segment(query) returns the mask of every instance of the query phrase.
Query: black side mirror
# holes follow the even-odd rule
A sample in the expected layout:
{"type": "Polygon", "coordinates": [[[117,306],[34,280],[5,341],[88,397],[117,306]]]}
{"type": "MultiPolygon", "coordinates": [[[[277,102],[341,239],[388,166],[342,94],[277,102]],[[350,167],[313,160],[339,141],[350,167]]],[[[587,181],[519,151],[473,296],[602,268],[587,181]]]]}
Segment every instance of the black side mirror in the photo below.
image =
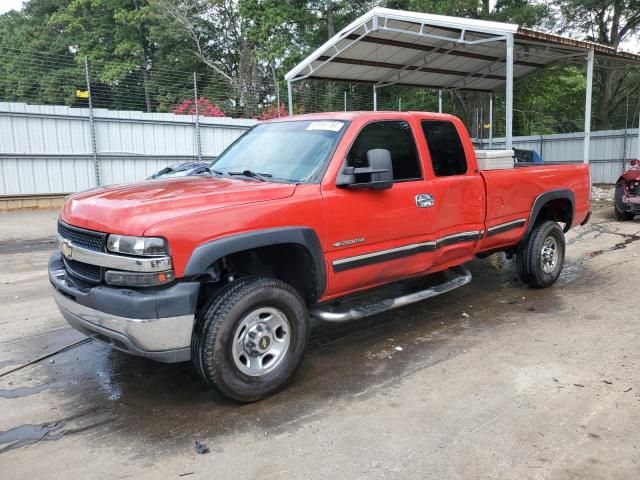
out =
{"type": "Polygon", "coordinates": [[[364,188],[380,190],[392,188],[393,182],[393,173],[391,155],[389,151],[385,149],[372,149],[367,152],[367,159],[368,167],[346,167],[339,176],[337,186],[351,188],[364,188]]]}

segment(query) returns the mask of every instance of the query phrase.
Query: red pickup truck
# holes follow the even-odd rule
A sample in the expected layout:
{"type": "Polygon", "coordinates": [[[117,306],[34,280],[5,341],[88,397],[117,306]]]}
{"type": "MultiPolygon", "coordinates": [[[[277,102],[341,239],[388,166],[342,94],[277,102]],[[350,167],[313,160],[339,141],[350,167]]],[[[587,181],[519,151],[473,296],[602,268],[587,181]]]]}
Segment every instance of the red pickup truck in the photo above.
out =
{"type": "Polygon", "coordinates": [[[311,316],[324,321],[347,321],[435,296],[468,283],[472,277],[463,264],[477,256],[503,251],[516,256],[517,270],[523,282],[534,287],[548,287],[558,279],[565,258],[564,231],[588,221],[590,179],[587,165],[533,165],[481,171],[468,132],[457,117],[432,113],[358,112],[295,116],[259,124],[233,143],[210,167],[209,175],[97,188],[70,196],[63,206],[58,224],[59,250],[50,258],[49,275],[61,313],[73,327],[122,351],[166,362],[191,361],[205,382],[236,401],[253,402],[280,390],[298,369],[305,352],[311,316]]]}

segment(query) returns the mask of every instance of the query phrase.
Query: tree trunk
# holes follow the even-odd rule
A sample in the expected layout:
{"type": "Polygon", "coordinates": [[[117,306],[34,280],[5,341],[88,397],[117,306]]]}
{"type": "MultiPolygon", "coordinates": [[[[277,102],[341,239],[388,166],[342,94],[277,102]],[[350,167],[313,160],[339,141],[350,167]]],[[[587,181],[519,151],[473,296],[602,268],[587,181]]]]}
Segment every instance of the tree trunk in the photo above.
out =
{"type": "Polygon", "coordinates": [[[146,112],[151,113],[153,108],[152,107],[152,103],[151,96],[148,85],[149,73],[145,66],[144,68],[143,66],[143,85],[145,97],[146,107],[146,112]]]}
{"type": "Polygon", "coordinates": [[[276,102],[278,115],[279,117],[281,101],[280,98],[280,92],[277,74],[275,67],[272,65],[271,67],[274,92],[276,97],[276,102]]]}
{"type": "Polygon", "coordinates": [[[331,38],[335,35],[335,23],[333,9],[332,0],[329,0],[328,2],[326,14],[327,36],[327,40],[331,38]]]}
{"type": "Polygon", "coordinates": [[[614,91],[615,77],[616,72],[607,68],[609,66],[608,62],[604,62],[601,66],[605,68],[599,68],[594,72],[598,79],[596,84],[599,85],[599,97],[595,129],[600,130],[606,130],[611,129],[612,124],[613,100],[617,92],[614,91]]]}
{"type": "MultiPolygon", "coordinates": [[[[329,0],[327,5],[326,16],[327,36],[327,40],[331,39],[335,34],[335,22],[333,9],[332,0],[329,0]]],[[[326,97],[327,103],[324,108],[329,111],[334,110],[333,104],[334,89],[334,82],[327,82],[326,89],[326,97]]]]}
{"type": "MultiPolygon", "coordinates": [[[[152,113],[152,103],[148,85],[150,61],[152,55],[149,46],[147,39],[146,23],[141,22],[137,28],[140,44],[142,47],[142,52],[140,55],[140,67],[142,68],[143,76],[143,85],[145,97],[146,109],[148,113],[152,113]]],[[[138,0],[133,0],[134,9],[138,10],[139,8],[138,0]]]]}

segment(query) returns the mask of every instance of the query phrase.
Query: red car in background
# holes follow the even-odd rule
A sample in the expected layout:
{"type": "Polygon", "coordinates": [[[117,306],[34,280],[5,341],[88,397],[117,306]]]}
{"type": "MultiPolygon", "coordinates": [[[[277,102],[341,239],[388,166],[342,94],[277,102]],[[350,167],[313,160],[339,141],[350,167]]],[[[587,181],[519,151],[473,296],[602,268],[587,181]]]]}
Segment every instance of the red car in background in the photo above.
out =
{"type": "Polygon", "coordinates": [[[636,159],[630,162],[630,168],[620,177],[616,183],[614,202],[614,210],[617,219],[623,221],[632,220],[636,215],[640,215],[640,160],[636,159]]]}

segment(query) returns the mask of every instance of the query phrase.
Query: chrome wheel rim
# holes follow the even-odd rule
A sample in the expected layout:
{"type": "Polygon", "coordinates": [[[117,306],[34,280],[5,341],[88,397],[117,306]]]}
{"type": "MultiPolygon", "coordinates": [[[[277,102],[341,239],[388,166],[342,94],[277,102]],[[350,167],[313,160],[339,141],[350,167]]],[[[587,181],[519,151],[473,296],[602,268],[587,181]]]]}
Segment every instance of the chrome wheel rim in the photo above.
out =
{"type": "Polygon", "coordinates": [[[559,251],[558,244],[555,238],[550,236],[545,239],[541,252],[541,265],[543,272],[548,274],[552,273],[555,269],[558,262],[559,255],[559,251]]]}
{"type": "Polygon", "coordinates": [[[243,373],[250,376],[262,376],[274,370],[280,364],[287,354],[289,348],[291,335],[289,322],[285,314],[276,308],[268,307],[262,307],[249,312],[240,322],[234,332],[232,348],[232,355],[235,366],[243,373]]]}

